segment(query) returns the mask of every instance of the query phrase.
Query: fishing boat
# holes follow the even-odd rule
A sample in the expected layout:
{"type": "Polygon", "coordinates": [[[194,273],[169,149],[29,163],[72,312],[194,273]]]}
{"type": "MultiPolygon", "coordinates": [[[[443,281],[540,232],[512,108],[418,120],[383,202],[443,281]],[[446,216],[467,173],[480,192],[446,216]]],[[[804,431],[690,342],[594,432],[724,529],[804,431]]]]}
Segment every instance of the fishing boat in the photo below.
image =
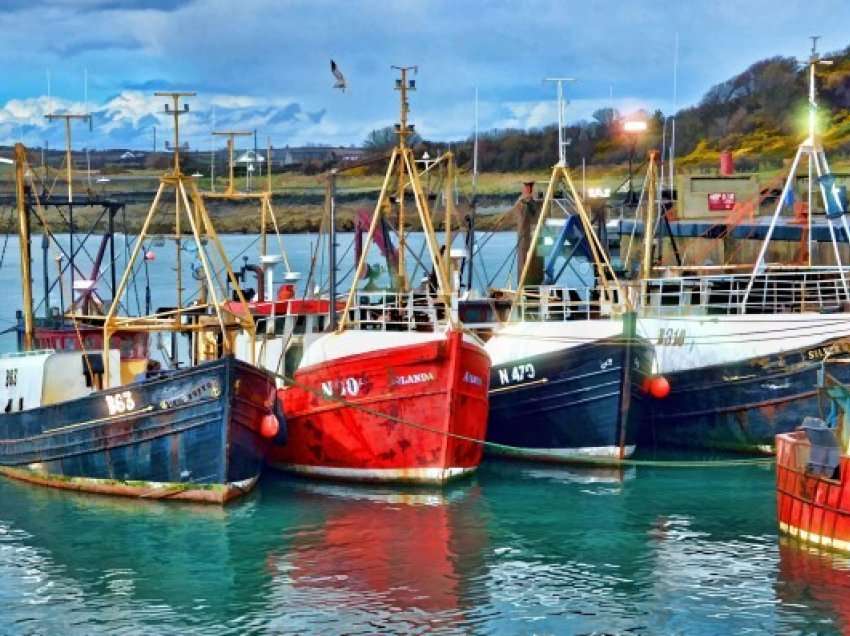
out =
{"type": "Polygon", "coordinates": [[[829,404],[826,418],[807,416],[796,430],[779,434],[776,438],[776,484],[778,525],[781,532],[809,544],[850,553],[850,425],[850,387],[836,379],[830,372],[837,365],[829,364],[822,370],[819,390],[822,398],[829,404]]]}
{"type": "MultiPolygon", "coordinates": [[[[772,453],[775,434],[793,430],[816,405],[815,383],[818,369],[824,357],[849,358],[850,319],[844,312],[850,297],[850,270],[842,263],[839,236],[849,236],[846,198],[836,186],[816,127],[815,68],[821,61],[814,49],[809,64],[809,134],[798,148],[768,224],[762,230],[764,237],[754,265],[685,265],[655,266],[643,272],[631,292],[640,299],[637,333],[653,343],[656,371],[668,381],[669,393],[662,401],[641,392],[635,395],[645,416],[639,443],[648,447],[685,447],[753,453],[772,453]],[[789,207],[799,166],[807,159],[809,166],[807,220],[804,262],[799,264],[768,263],[768,248],[783,210],[789,207]],[[816,199],[820,197],[836,263],[830,265],[813,265],[810,246],[816,199]]],[[[661,227],[656,210],[664,208],[657,203],[646,207],[644,249],[652,252],[652,228],[661,227]]],[[[850,381],[850,365],[834,371],[841,381],[850,381]]]]}
{"type": "MultiPolygon", "coordinates": [[[[408,77],[409,68],[401,68],[396,87],[401,93],[401,119],[396,128],[398,144],[391,153],[385,177],[348,296],[337,326],[336,311],[329,311],[331,333],[323,334],[306,347],[293,377],[279,393],[287,423],[288,443],[270,449],[269,462],[276,468],[324,478],[440,484],[475,470],[480,462],[487,423],[489,359],[479,338],[465,330],[458,319],[456,297],[450,284],[450,249],[439,249],[434,231],[428,201],[421,184],[419,170],[407,140],[414,128],[408,124],[408,92],[416,86],[408,77]],[[394,291],[375,293],[358,289],[365,272],[367,256],[383,217],[394,205],[398,213],[399,263],[393,274],[394,291]],[[432,284],[411,290],[405,267],[405,202],[411,194],[424,235],[432,267],[432,284]],[[391,199],[389,191],[395,181],[395,196],[391,199]]],[[[453,184],[453,156],[447,152],[429,166],[446,166],[446,184],[453,184]]],[[[333,284],[329,297],[336,298],[333,284]]]]}
{"type": "MultiPolygon", "coordinates": [[[[559,136],[559,159],[552,171],[542,206],[534,200],[530,183],[517,205],[518,225],[518,288],[499,290],[482,304],[492,306],[488,321],[475,324],[489,335],[485,347],[491,358],[489,442],[487,453],[547,461],[622,460],[634,452],[638,429],[629,422],[632,387],[650,379],[650,346],[635,334],[635,312],[609,261],[567,167],[563,139],[563,94],[558,80],[559,136]],[[582,287],[578,281],[564,283],[564,272],[578,263],[592,270],[591,279],[582,287]],[[564,212],[564,218],[553,218],[555,208],[564,212]]],[[[465,312],[474,313],[480,302],[472,301],[464,305],[465,312]]]]}
{"type": "Polygon", "coordinates": [[[185,93],[171,93],[175,127],[174,166],[162,178],[106,315],[94,317],[75,312],[65,317],[75,324],[90,324],[96,319],[102,325],[101,350],[88,350],[83,339],[79,351],[34,350],[35,334],[32,307],[29,224],[26,215],[24,178],[27,162],[25,149],[18,143],[15,158],[24,299],[24,351],[0,357],[0,375],[6,379],[0,393],[5,412],[0,417],[0,473],[35,484],[105,494],[223,503],[250,490],[259,477],[267,447],[282,430],[282,420],[275,415],[275,380],[268,373],[234,358],[232,342],[236,332],[253,330],[252,316],[229,313],[220,298],[223,291],[210,267],[210,257],[202,239],[209,239],[240,301],[245,300],[192,178],[184,175],[180,168],[178,116],[188,111],[178,103],[185,93]],[[188,221],[202,266],[200,298],[187,308],[183,302],[183,288],[178,267],[177,306],[141,316],[124,316],[119,313],[148,229],[167,188],[176,191],[175,219],[178,235],[183,221],[188,221]],[[151,364],[131,382],[121,380],[121,352],[111,347],[115,333],[159,333],[190,334],[189,366],[179,366],[179,352],[173,350],[170,370],[151,364]]]}

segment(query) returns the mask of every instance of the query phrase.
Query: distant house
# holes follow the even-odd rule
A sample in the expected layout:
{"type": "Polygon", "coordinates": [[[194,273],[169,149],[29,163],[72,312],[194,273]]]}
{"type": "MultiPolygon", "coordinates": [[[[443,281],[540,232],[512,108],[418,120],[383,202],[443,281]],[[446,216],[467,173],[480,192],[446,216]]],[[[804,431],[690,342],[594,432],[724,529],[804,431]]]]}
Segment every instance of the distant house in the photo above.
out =
{"type": "Polygon", "coordinates": [[[266,159],[258,150],[256,153],[252,150],[248,150],[235,158],[233,163],[238,166],[242,166],[253,171],[255,168],[261,170],[266,159]]]}

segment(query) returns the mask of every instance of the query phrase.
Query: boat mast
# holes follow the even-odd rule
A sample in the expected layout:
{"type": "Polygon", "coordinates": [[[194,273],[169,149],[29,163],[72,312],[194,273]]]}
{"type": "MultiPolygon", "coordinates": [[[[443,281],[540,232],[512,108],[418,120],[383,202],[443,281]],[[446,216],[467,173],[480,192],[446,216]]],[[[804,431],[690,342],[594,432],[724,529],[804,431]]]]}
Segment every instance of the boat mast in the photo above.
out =
{"type": "MultiPolygon", "coordinates": [[[[408,284],[405,259],[406,253],[405,211],[404,198],[407,183],[405,183],[406,169],[404,162],[400,161],[397,167],[398,171],[397,180],[398,232],[399,237],[397,283],[398,290],[403,293],[408,291],[408,284]]],[[[396,79],[395,90],[400,91],[400,120],[395,129],[398,135],[398,148],[401,153],[407,153],[407,137],[412,135],[414,127],[408,125],[409,104],[407,96],[408,91],[415,90],[415,81],[406,79],[409,71],[418,72],[418,66],[409,66],[405,67],[393,66],[392,68],[400,71],[400,79],[396,79]]]]}
{"type": "Polygon", "coordinates": [[[656,190],[657,180],[656,176],[657,150],[651,150],[648,159],[649,163],[646,178],[646,190],[643,197],[646,208],[644,227],[643,257],[641,264],[640,279],[645,280],[651,278],[653,263],[653,248],[655,241],[655,233],[656,219],[654,213],[656,209],[656,190]]]}
{"type": "MultiPolygon", "coordinates": [[[[827,197],[831,196],[837,199],[837,188],[833,182],[831,193],[827,193],[824,177],[830,176],[830,170],[817,126],[816,75],[816,65],[832,65],[832,60],[822,59],[816,49],[818,36],[811,36],[813,44],[808,63],[809,85],[808,136],[798,147],[786,179],[741,302],[741,307],[744,312],[756,277],[764,269],[766,253],[781,212],[793,187],[793,183],[803,155],[807,157],[809,168],[809,175],[807,199],[808,205],[807,242],[809,254],[808,262],[811,266],[811,236],[813,185],[816,176],[818,183],[834,254],[846,300],[850,301],[850,292],[840,254],[833,218],[829,212],[831,208],[827,197]],[[813,167],[815,174],[811,175],[813,167]]],[[[845,236],[850,237],[850,228],[847,221],[846,214],[842,213],[840,217],[845,236]]]]}
{"type": "Polygon", "coordinates": [[[19,231],[20,257],[23,297],[24,331],[24,349],[28,351],[33,348],[34,331],[31,268],[31,250],[30,229],[28,207],[26,200],[25,181],[25,167],[27,163],[26,150],[22,143],[15,143],[15,172],[16,200],[19,231]]]}
{"type": "MultiPolygon", "coordinates": [[[[192,306],[193,312],[201,312],[213,316],[221,333],[221,346],[225,354],[232,353],[232,344],[228,336],[228,325],[243,329],[253,339],[257,331],[251,312],[237,312],[226,307],[226,288],[218,273],[212,268],[205,244],[205,238],[215,248],[229,282],[236,292],[238,301],[243,308],[247,305],[226,253],[209,216],[194,178],[183,173],[180,166],[179,117],[189,112],[188,104],[179,105],[181,98],[195,96],[195,92],[167,92],[155,94],[171,98],[173,108],[166,107],[166,112],[174,117],[174,168],[160,177],[160,184],[140,230],[104,321],[104,375],[109,378],[109,347],[111,335],[121,329],[154,332],[202,332],[210,326],[199,323],[184,323],[186,311],[180,302],[175,309],[139,317],[118,317],[117,313],[153,219],[158,211],[161,198],[166,189],[173,188],[181,205],[175,209],[175,220],[179,227],[181,209],[185,211],[202,269],[209,300],[192,306]],[[226,322],[224,312],[229,315],[226,322]]],[[[255,362],[256,351],[252,347],[250,362],[255,362]]]]}
{"type": "Polygon", "coordinates": [[[75,263],[74,226],[73,191],[72,126],[71,121],[86,121],[91,128],[92,120],[90,113],[75,114],[71,113],[59,114],[50,113],[44,116],[49,121],[64,120],[65,128],[65,139],[66,143],[65,154],[67,190],[67,196],[69,212],[68,220],[69,226],[69,265],[71,284],[71,302],[74,302],[75,263]]]}
{"type": "MultiPolygon", "coordinates": [[[[229,130],[225,131],[213,131],[212,136],[227,137],[228,177],[227,186],[223,192],[208,191],[203,194],[207,199],[239,201],[255,199],[260,201],[260,242],[261,260],[267,256],[268,250],[267,237],[269,220],[272,225],[277,237],[280,254],[287,272],[291,272],[290,264],[280,236],[280,232],[271,201],[272,195],[272,183],[271,168],[272,150],[270,138],[268,142],[266,157],[267,164],[266,189],[255,192],[246,192],[237,190],[235,180],[235,164],[234,155],[236,138],[254,136],[254,132],[229,130]]],[[[258,154],[254,154],[253,161],[257,161],[258,154]]]]}
{"type": "Polygon", "coordinates": [[[337,286],[336,273],[337,275],[337,265],[335,225],[335,201],[337,169],[333,168],[327,173],[326,194],[328,214],[328,247],[329,269],[329,298],[328,323],[330,331],[335,331],[337,327],[336,300],[337,286]]]}
{"type": "Polygon", "coordinates": [[[574,203],[575,211],[582,225],[594,263],[598,280],[601,285],[604,299],[614,304],[624,304],[628,307],[629,301],[623,294],[617,277],[611,265],[606,252],[597,235],[583,201],[575,187],[566,164],[565,150],[567,143],[563,136],[564,108],[563,82],[572,80],[572,78],[546,78],[558,85],[559,156],[558,161],[553,167],[542,207],[531,239],[530,244],[518,281],[514,302],[521,297],[543,226],[555,202],[565,213],[569,214],[563,204],[555,199],[556,185],[560,183],[566,186],[567,193],[574,203]],[[616,294],[609,287],[609,279],[613,284],[616,294]]]}
{"type": "Polygon", "coordinates": [[[468,256],[467,265],[467,292],[471,294],[474,281],[475,225],[477,210],[477,193],[479,172],[478,171],[479,147],[479,104],[478,87],[475,91],[474,116],[474,131],[473,154],[472,179],[472,198],[468,229],[469,233],[467,243],[468,256]]]}
{"type": "MultiPolygon", "coordinates": [[[[407,121],[408,112],[407,91],[415,89],[415,80],[407,80],[407,72],[418,67],[391,67],[400,72],[400,78],[396,80],[395,88],[401,92],[401,111],[400,122],[395,129],[399,141],[391,152],[386,172],[364,244],[352,281],[344,309],[336,331],[341,332],[347,324],[348,316],[358,290],[357,286],[363,275],[369,250],[389,199],[389,194],[393,179],[397,178],[402,185],[397,187],[400,205],[403,200],[405,189],[409,186],[413,193],[416,208],[438,285],[438,294],[446,307],[452,307],[452,295],[447,273],[448,255],[442,259],[435,234],[431,214],[412,150],[407,143],[407,137],[411,135],[414,129],[407,121]]],[[[398,232],[399,236],[399,271],[404,272],[403,262],[405,229],[403,221],[403,210],[400,209],[398,232]]],[[[446,152],[430,164],[430,169],[442,162],[449,164],[455,160],[452,152],[446,152]]],[[[454,309],[450,313],[452,325],[457,320],[454,309]]]]}
{"type": "Polygon", "coordinates": [[[73,203],[73,187],[72,183],[73,173],[72,148],[72,132],[71,123],[73,120],[86,121],[90,126],[92,121],[90,113],[74,114],[58,114],[50,113],[44,116],[49,121],[60,120],[64,120],[65,126],[66,154],[65,162],[66,166],[67,196],[69,204],[73,203]]]}

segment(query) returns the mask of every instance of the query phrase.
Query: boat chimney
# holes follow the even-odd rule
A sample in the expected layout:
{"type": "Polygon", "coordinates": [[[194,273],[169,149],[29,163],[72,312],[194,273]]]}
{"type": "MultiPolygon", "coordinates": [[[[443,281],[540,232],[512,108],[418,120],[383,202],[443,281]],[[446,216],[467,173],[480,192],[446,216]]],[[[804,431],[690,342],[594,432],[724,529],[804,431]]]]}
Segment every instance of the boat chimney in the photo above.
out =
{"type": "Polygon", "coordinates": [[[719,164],[719,171],[721,176],[732,176],[735,172],[733,152],[729,150],[725,150],[720,153],[719,164]]]}
{"type": "Polygon", "coordinates": [[[275,267],[283,261],[282,255],[276,254],[268,254],[261,256],[262,267],[265,277],[264,294],[264,298],[258,300],[270,302],[274,300],[274,273],[275,267]]]}

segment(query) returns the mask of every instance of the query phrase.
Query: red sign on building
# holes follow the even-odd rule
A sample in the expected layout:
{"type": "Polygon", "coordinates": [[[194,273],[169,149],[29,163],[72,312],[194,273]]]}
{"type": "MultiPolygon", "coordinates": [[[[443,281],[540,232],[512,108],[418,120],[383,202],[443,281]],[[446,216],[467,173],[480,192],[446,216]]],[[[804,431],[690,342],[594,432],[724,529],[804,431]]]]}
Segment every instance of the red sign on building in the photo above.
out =
{"type": "Polygon", "coordinates": [[[736,198],[735,192],[722,192],[718,193],[708,193],[708,209],[711,211],[730,211],[734,209],[736,198]]]}

